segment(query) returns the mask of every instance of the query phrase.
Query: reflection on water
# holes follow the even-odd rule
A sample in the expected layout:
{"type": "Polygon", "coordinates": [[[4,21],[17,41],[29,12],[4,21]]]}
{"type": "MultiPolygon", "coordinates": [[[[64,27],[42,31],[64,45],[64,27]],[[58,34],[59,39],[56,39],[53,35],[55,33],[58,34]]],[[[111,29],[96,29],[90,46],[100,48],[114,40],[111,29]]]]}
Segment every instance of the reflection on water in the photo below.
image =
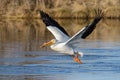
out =
{"type": "MultiPolygon", "coordinates": [[[[56,54],[57,52],[52,51],[49,47],[41,49],[39,47],[42,43],[47,41],[53,38],[53,37],[50,33],[45,27],[41,20],[2,20],[4,21],[0,21],[0,80],[13,80],[11,79],[20,80],[74,80],[72,79],[79,80],[89,80],[87,79],[96,80],[108,80],[106,79],[112,80],[114,79],[119,80],[120,70],[120,35],[120,26],[120,21],[118,20],[103,20],[98,24],[96,29],[95,30],[85,41],[81,42],[79,46],[80,48],[79,50],[85,52],[85,57],[81,58],[84,64],[80,65],[74,62],[71,57],[66,55],[56,54]],[[115,74],[114,76],[112,75],[115,74]],[[73,75],[75,76],[70,76],[73,75]],[[87,75],[88,77],[85,76],[87,75]]],[[[83,27],[91,21],[79,20],[66,20],[62,19],[64,20],[57,20],[68,32],[71,36],[73,35],[83,27]]]]}

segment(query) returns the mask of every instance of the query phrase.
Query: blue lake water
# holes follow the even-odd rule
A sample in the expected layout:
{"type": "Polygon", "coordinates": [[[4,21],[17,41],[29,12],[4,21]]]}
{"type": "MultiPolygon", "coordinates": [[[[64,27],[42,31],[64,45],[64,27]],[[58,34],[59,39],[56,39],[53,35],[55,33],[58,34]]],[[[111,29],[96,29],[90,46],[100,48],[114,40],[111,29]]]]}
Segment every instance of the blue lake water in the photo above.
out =
{"type": "MultiPolygon", "coordinates": [[[[111,31],[111,33],[99,33],[104,37],[100,37],[102,36],[96,38],[96,33],[94,33],[88,39],[80,43],[78,50],[82,51],[84,53],[84,57],[81,58],[83,64],[79,64],[74,62],[70,55],[64,55],[57,52],[51,50],[49,47],[41,49],[40,50],[39,45],[46,41],[53,38],[49,32],[45,32],[48,33],[43,35],[41,31],[36,31],[31,27],[32,28],[28,28],[31,25],[24,25],[28,27],[24,27],[25,31],[19,28],[20,29],[13,28],[18,26],[14,25],[13,25],[8,28],[8,27],[4,29],[2,25],[0,28],[1,29],[0,36],[0,80],[119,80],[120,78],[120,39],[118,31],[120,31],[120,28],[116,29],[116,31],[111,31]],[[110,34],[111,38],[110,38],[108,34],[110,34]],[[11,29],[13,31],[8,31],[11,29]],[[107,39],[106,35],[108,35],[107,39]]],[[[16,24],[20,25],[18,21],[16,24]]]]}

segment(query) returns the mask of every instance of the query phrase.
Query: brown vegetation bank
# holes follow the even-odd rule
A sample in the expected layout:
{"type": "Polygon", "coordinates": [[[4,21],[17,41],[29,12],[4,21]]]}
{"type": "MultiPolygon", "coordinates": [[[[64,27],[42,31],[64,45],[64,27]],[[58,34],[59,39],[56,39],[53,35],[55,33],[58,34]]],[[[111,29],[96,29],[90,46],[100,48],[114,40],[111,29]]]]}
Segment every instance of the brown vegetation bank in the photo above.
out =
{"type": "Polygon", "coordinates": [[[0,0],[0,17],[3,18],[39,18],[39,15],[37,11],[39,10],[43,10],[48,13],[52,15],[51,16],[58,18],[90,18],[94,17],[94,9],[99,8],[100,8],[105,12],[105,16],[103,17],[108,18],[120,18],[120,0],[0,0]]]}

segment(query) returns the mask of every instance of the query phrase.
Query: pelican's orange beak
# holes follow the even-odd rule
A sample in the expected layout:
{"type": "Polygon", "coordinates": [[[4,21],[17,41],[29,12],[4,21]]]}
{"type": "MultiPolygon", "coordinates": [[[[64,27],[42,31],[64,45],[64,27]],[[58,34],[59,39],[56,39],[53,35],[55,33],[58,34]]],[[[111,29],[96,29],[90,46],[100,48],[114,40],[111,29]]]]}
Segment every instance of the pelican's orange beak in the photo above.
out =
{"type": "Polygon", "coordinates": [[[53,45],[55,42],[55,40],[54,39],[50,40],[50,41],[45,43],[40,46],[40,48],[43,48],[44,47],[53,45]]]}

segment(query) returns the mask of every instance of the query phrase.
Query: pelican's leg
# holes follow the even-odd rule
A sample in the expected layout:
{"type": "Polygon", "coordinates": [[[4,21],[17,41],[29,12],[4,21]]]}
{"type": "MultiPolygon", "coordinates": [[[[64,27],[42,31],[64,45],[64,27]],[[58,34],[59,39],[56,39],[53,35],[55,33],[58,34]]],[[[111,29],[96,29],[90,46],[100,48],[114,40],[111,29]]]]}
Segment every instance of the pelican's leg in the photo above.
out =
{"type": "Polygon", "coordinates": [[[40,46],[40,48],[44,48],[43,47],[52,45],[54,43],[53,39],[49,41],[44,43],[40,46]]]}
{"type": "Polygon", "coordinates": [[[75,62],[77,62],[81,64],[82,64],[82,62],[79,58],[78,56],[79,56],[78,52],[77,54],[75,54],[73,58],[75,62]]]}

